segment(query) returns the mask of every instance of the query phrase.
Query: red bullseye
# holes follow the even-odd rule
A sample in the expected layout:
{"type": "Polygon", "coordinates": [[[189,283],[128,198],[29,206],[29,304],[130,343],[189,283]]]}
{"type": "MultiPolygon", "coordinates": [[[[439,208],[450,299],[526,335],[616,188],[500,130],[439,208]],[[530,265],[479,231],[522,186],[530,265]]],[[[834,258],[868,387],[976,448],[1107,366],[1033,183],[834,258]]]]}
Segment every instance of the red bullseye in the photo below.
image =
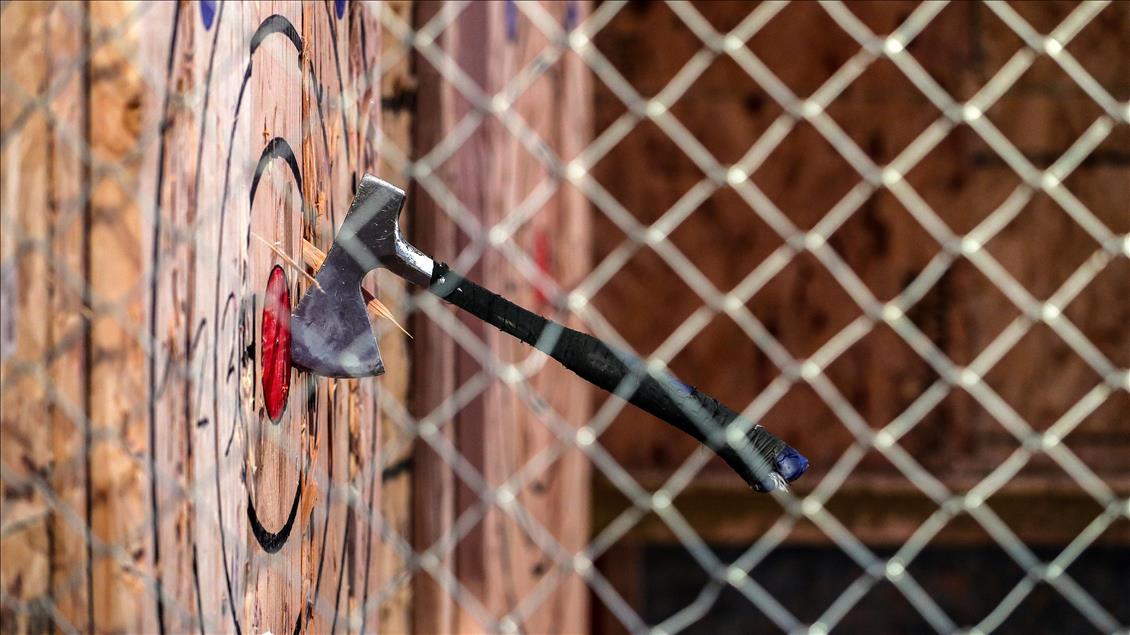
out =
{"type": "Polygon", "coordinates": [[[262,387],[267,414],[273,422],[278,423],[286,406],[291,375],[290,328],[290,294],[286,276],[281,266],[276,265],[271,271],[266,289],[261,330],[262,372],[262,387]]]}

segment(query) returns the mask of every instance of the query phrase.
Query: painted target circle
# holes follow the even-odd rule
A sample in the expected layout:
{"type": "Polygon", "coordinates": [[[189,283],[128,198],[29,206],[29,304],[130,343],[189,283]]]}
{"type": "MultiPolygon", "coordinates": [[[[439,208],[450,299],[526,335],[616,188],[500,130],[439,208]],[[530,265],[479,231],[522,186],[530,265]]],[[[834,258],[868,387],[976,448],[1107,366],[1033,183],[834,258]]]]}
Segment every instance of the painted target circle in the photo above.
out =
{"type": "MultiPolygon", "coordinates": [[[[194,74],[203,97],[189,117],[171,118],[165,128],[168,139],[192,135],[195,176],[187,185],[170,177],[157,184],[159,191],[189,190],[197,208],[189,287],[195,307],[187,341],[186,413],[195,423],[186,437],[189,466],[185,481],[194,486],[185,528],[191,544],[194,604],[205,630],[260,631],[265,610],[249,607],[249,597],[271,597],[277,602],[269,626],[276,632],[327,629],[348,604],[336,602],[351,540],[351,515],[340,494],[353,452],[373,452],[366,434],[358,436],[335,420],[357,411],[356,388],[292,371],[289,356],[289,315],[308,282],[299,270],[304,240],[325,249],[332,239],[341,201],[349,199],[355,164],[372,160],[367,139],[373,127],[348,108],[341,64],[354,60],[336,48],[355,37],[358,50],[376,51],[358,20],[372,17],[344,5],[282,5],[280,14],[267,15],[255,4],[202,3],[199,12],[175,7],[169,51],[170,87],[176,74],[194,74]],[[318,40],[315,56],[302,35],[318,40]],[[303,181],[307,170],[314,184],[303,181]]],[[[176,632],[184,618],[167,602],[157,608],[162,624],[176,632]]],[[[154,277],[153,296],[176,296],[176,277],[154,277]]],[[[154,496],[155,517],[175,509],[154,496]]],[[[162,152],[166,164],[183,161],[170,147],[162,152]]]]}
{"type": "Polygon", "coordinates": [[[291,310],[290,293],[285,272],[281,266],[276,264],[271,271],[264,297],[265,302],[261,319],[260,347],[261,351],[261,379],[264,403],[268,418],[274,423],[278,423],[286,406],[292,371],[290,349],[290,314],[291,310]]]}

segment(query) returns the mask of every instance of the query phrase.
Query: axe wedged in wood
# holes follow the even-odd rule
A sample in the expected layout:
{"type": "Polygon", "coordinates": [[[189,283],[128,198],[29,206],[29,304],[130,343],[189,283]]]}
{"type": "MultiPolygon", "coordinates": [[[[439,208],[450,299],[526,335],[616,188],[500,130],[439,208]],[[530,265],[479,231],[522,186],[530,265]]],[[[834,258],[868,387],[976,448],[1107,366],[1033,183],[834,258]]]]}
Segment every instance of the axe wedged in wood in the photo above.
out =
{"type": "MultiPolygon", "coordinates": [[[[376,317],[382,317],[389,320],[402,332],[411,339],[411,335],[395,318],[391,311],[367,289],[362,286],[361,291],[367,311],[376,317]]],[[[320,268],[326,257],[325,253],[304,238],[302,244],[303,262],[316,271],[320,268]]],[[[280,256],[286,258],[294,267],[299,268],[291,259],[278,249],[280,256]]],[[[316,282],[314,278],[302,270],[303,275],[316,282]]]]}
{"type": "Polygon", "coordinates": [[[613,348],[593,336],[569,328],[535,314],[483,288],[420,252],[403,238],[397,221],[405,198],[403,191],[370,175],[364,176],[333,244],[315,277],[318,284],[308,288],[291,318],[291,355],[294,366],[328,377],[355,377],[379,375],[385,370],[368,318],[360,284],[367,272],[382,266],[409,282],[429,289],[432,293],[547,354],[585,380],[624,399],[689,434],[714,451],[751,486],[760,491],[783,489],[807,470],[808,462],[802,455],[762,427],[744,420],[734,411],[663,370],[654,370],[634,355],[613,348]]]}

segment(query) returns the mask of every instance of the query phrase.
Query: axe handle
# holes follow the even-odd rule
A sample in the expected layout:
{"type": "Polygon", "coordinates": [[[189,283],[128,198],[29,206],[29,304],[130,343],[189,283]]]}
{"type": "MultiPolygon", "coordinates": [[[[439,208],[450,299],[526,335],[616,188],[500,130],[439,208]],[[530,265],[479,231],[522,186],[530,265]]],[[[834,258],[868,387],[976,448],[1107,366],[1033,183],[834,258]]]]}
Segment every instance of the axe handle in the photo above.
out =
{"type": "Polygon", "coordinates": [[[748,432],[732,441],[727,439],[726,428],[740,416],[713,398],[681,382],[669,374],[648,372],[645,363],[635,356],[612,348],[599,339],[561,325],[518,306],[448,269],[447,264],[436,262],[430,290],[436,295],[524,342],[543,351],[585,380],[611,393],[617,394],[636,406],[687,433],[714,451],[753,488],[762,491],[783,487],[785,480],[793,480],[807,468],[807,461],[792,448],[759,425],[747,426],[748,432]]]}

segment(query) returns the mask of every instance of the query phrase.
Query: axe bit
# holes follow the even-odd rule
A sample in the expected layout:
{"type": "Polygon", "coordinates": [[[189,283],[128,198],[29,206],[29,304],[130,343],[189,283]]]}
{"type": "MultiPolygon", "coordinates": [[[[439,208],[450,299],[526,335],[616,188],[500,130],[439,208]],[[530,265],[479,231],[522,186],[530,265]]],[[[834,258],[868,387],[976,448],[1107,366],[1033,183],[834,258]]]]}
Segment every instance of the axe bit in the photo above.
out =
{"type": "Polygon", "coordinates": [[[332,377],[362,377],[382,374],[385,368],[368,318],[360,284],[366,273],[380,266],[551,356],[580,377],[680,429],[715,452],[756,491],[787,490],[787,483],[801,476],[809,466],[806,458],[761,426],[743,420],[739,414],[667,372],[654,370],[636,356],[616,349],[594,337],[569,328],[531,312],[483,288],[419,251],[402,237],[398,221],[406,193],[370,174],[365,174],[332,246],[316,275],[317,284],[307,289],[291,318],[292,361],[295,366],[316,374],[332,377]]]}

